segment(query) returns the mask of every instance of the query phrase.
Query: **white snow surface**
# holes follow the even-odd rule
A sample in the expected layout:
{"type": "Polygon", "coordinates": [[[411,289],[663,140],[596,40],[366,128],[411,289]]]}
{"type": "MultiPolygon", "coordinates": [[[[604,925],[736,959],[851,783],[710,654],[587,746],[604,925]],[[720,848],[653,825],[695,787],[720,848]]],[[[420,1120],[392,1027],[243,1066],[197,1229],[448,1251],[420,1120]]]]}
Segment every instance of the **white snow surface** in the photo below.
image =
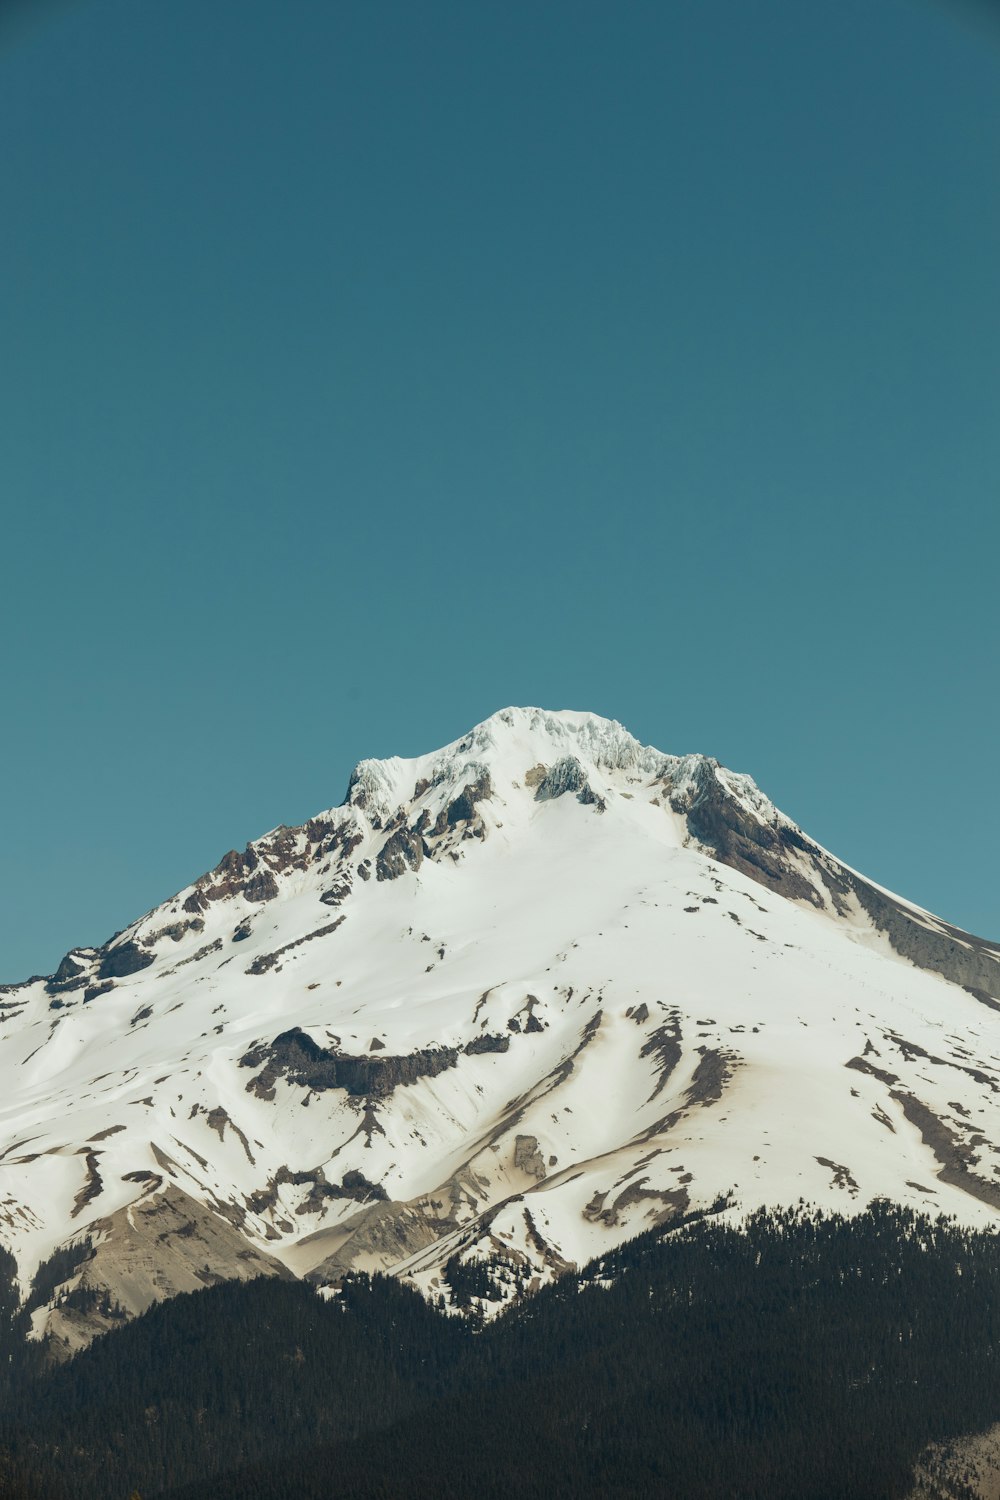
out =
{"type": "Polygon", "coordinates": [[[249,847],[254,874],[269,872],[276,894],[226,891],[224,866],[158,907],[112,941],[154,956],[146,968],[105,981],[96,974],[108,948],[71,953],[87,982],[66,990],[35,982],[0,992],[0,1232],[27,1282],[42,1258],[137,1199],[172,1184],[240,1225],[246,1239],[305,1275],[339,1250],[356,1265],[395,1270],[435,1294],[447,1255],[506,1249],[539,1281],[685,1209],[707,1208],[728,1194],[729,1214],[800,1200],[851,1213],[878,1196],[973,1223],[995,1222],[1000,1202],[1000,1014],[958,986],[899,957],[861,909],[789,900],[723,863],[692,837],[682,808],[707,775],[761,824],[795,829],[751,781],[699,756],[674,757],[638,743],[620,724],[586,713],[506,709],[430,756],[360,763],[345,802],[297,830],[276,829],[249,847]],[[341,1058],[406,1058],[421,1050],[454,1049],[453,1064],[369,1099],[279,1076],[255,1089],[263,1065],[240,1061],[295,1027],[341,1058]],[[407,1203],[433,1228],[427,1244],[360,1234],[372,1212],[407,1203]],[[927,1144],[910,1100],[918,1100],[965,1154],[965,1178],[927,1144]],[[418,850],[394,878],[379,878],[379,855],[401,831],[418,850]],[[466,787],[479,786],[475,802],[450,813],[466,787]]]}

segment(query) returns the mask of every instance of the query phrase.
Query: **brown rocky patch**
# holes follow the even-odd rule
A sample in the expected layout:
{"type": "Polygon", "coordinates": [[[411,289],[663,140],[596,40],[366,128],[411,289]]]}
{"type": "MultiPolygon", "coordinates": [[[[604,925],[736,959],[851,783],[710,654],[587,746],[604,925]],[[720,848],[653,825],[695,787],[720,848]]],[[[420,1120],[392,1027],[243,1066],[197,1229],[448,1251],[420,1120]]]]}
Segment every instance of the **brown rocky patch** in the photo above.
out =
{"type": "Polygon", "coordinates": [[[520,1134],[515,1137],[514,1148],[514,1168],[540,1181],[544,1181],[547,1175],[547,1171],[537,1138],[533,1135],[520,1134]]]}

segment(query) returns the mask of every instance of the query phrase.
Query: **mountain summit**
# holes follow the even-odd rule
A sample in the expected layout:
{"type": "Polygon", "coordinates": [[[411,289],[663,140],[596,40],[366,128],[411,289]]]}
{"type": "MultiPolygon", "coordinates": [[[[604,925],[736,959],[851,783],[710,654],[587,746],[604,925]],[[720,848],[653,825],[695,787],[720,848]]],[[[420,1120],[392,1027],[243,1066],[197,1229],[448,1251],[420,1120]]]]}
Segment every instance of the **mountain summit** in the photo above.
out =
{"type": "Polygon", "coordinates": [[[100,947],[71,950],[51,977],[0,989],[2,1236],[30,1285],[36,1332],[66,1351],[159,1298],[225,1278],[272,1274],[333,1286],[349,1267],[390,1270],[447,1302],[454,1268],[492,1260],[491,1296],[513,1295],[651,1226],[705,1211],[730,1215],[802,1199],[848,1212],[878,1196],[979,1224],[1000,1217],[1000,946],[969,936],[867,881],[811,840],[747,778],[699,755],[676,757],[640,744],[618,723],[585,713],[505,709],[433,755],[359,763],[342,806],[256,840],[100,947]]]}

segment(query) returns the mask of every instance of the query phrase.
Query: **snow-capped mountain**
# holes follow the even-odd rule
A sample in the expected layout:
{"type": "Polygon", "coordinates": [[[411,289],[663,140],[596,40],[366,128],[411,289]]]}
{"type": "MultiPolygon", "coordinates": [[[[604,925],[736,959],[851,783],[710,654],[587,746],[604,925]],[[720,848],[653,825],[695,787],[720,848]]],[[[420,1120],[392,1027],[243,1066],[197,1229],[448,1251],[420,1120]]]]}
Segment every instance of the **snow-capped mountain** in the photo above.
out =
{"type": "Polygon", "coordinates": [[[587,714],[509,708],[434,755],[360,763],[342,806],[258,839],[102,946],[70,951],[53,976],[0,990],[0,1231],[27,1285],[40,1262],[87,1236],[94,1253],[57,1258],[36,1295],[35,1329],[69,1348],[156,1298],[229,1276],[298,1275],[333,1285],[347,1267],[388,1269],[445,1298],[447,1261],[505,1252],[513,1284],[531,1285],[645,1228],[698,1208],[738,1215],[755,1206],[807,1200],[847,1212],[878,1196],[978,1223],[1000,1218],[1000,946],[968,936],[867,881],[810,840],[753,783],[702,756],[674,757],[641,745],[618,724],[587,714]]]}

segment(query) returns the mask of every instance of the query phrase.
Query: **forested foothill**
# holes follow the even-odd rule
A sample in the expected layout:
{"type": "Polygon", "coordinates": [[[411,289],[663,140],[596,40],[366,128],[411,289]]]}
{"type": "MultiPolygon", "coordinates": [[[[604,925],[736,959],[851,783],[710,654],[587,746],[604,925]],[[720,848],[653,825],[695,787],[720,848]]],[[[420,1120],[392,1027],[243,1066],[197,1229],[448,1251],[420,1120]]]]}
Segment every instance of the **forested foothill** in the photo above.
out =
{"type": "Polygon", "coordinates": [[[651,1231],[491,1318],[480,1316],[511,1271],[501,1259],[474,1274],[450,1266],[466,1315],[449,1314],[389,1277],[353,1275],[328,1299],[303,1284],[268,1279],[179,1296],[98,1341],[64,1366],[44,1367],[16,1299],[12,1259],[0,1257],[3,1376],[0,1495],[16,1500],[332,1500],[423,1500],[427,1497],[670,1497],[674,1500],[889,1500],[909,1494],[914,1461],[928,1442],[982,1429],[1000,1418],[1000,1237],[878,1203],[851,1220],[807,1208],[755,1214],[739,1229],[708,1216],[669,1231],[651,1231]]]}

